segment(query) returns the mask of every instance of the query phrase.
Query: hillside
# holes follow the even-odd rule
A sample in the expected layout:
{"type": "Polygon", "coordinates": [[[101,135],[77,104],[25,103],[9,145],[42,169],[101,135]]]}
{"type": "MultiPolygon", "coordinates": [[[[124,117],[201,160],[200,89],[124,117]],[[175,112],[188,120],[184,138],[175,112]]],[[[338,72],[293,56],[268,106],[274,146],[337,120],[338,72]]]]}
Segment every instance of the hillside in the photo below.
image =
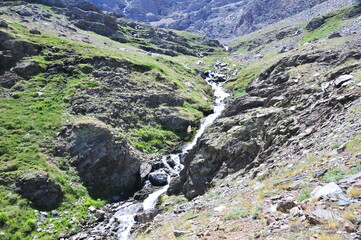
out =
{"type": "Polygon", "coordinates": [[[117,19],[106,15],[88,2],[70,3],[80,5],[41,5],[18,1],[0,2],[1,21],[0,28],[0,83],[1,87],[0,156],[1,209],[0,218],[1,230],[0,239],[31,239],[36,236],[41,239],[55,239],[62,235],[74,233],[80,223],[86,218],[88,207],[101,205],[105,200],[126,198],[142,186],[143,182],[139,175],[139,166],[145,162],[152,162],[154,157],[145,155],[173,150],[192,137],[192,133],[187,133],[187,127],[197,128],[199,121],[210,109],[211,91],[198,74],[187,66],[189,62],[196,61],[196,54],[207,55],[207,50],[215,53],[223,51],[218,43],[199,36],[188,34],[178,35],[173,32],[158,30],[123,19],[121,24],[115,24],[109,39],[106,33],[97,31],[102,25],[109,27],[108,23],[101,23],[105,18],[116,23],[117,19]],[[128,41],[121,41],[113,37],[122,33],[128,41]],[[168,40],[159,39],[158,34],[167,36],[168,40]],[[98,22],[93,21],[95,15],[98,22]]]}
{"type": "Polygon", "coordinates": [[[67,0],[27,0],[23,1],[1,1],[0,6],[0,71],[0,239],[249,239],[352,240],[361,239],[361,132],[361,3],[353,4],[349,1],[202,1],[192,5],[188,0],[175,2],[147,1],[119,1],[116,8],[113,1],[93,1],[111,12],[104,12],[92,2],[67,0]],[[209,6],[219,14],[209,18],[220,22],[229,8],[225,25],[211,31],[212,27],[197,29],[192,26],[181,28],[215,37],[234,38],[225,49],[219,41],[189,32],[162,29],[128,19],[115,11],[144,15],[141,6],[162,16],[189,17],[191,24],[210,24],[207,18],[192,14],[202,14],[209,6]],[[248,18],[234,31],[227,28],[238,21],[248,11],[248,18]]]}

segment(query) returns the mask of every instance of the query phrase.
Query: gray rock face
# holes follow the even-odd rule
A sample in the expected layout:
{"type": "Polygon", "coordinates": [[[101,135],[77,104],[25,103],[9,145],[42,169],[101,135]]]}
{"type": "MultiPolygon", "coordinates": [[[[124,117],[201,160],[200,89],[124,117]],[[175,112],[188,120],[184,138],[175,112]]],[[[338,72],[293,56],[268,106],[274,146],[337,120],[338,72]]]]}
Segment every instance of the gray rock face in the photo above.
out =
{"type": "Polygon", "coordinates": [[[55,184],[49,177],[46,173],[39,172],[37,173],[33,173],[25,174],[21,179],[17,180],[16,187],[17,185],[18,191],[23,197],[27,198],[32,201],[34,205],[38,208],[47,210],[54,208],[61,202],[63,195],[62,191],[59,185],[55,184]]]}
{"type": "Polygon", "coordinates": [[[245,1],[235,0],[216,0],[212,1],[202,0],[195,2],[191,0],[178,1],[172,0],[157,0],[153,1],[143,0],[131,0],[127,1],[121,0],[90,0],[105,10],[118,12],[123,14],[132,19],[148,22],[152,22],[155,25],[163,27],[190,31],[199,32],[213,38],[227,38],[242,35],[258,29],[262,27],[298,13],[326,1],[327,0],[297,0],[291,2],[287,0],[273,0],[269,1],[263,0],[249,0],[245,1]],[[163,19],[167,19],[166,23],[164,23],[163,19]]]}
{"type": "MultiPolygon", "coordinates": [[[[259,74],[246,88],[248,95],[236,99],[229,103],[219,120],[207,128],[195,147],[187,156],[184,163],[185,168],[181,173],[179,178],[172,180],[168,193],[174,194],[182,192],[190,199],[202,194],[211,186],[214,179],[221,178],[240,169],[248,170],[258,165],[280,147],[286,147],[292,139],[303,139],[313,133],[315,127],[320,125],[332,114],[337,114],[336,106],[343,107],[338,103],[346,103],[354,100],[359,96],[355,95],[336,97],[323,93],[321,89],[306,87],[298,81],[291,81],[288,71],[289,68],[311,63],[334,66],[339,61],[343,61],[344,57],[352,59],[361,59],[357,53],[352,51],[344,52],[316,52],[310,54],[290,56],[282,59],[259,74]],[[277,103],[270,103],[274,97],[279,97],[277,103]],[[315,99],[320,99],[319,103],[315,103],[315,99]],[[302,107],[295,107],[302,104],[302,107]]],[[[333,74],[329,81],[333,81],[339,74],[333,74]]],[[[303,175],[300,175],[291,179],[296,180],[301,179],[303,175]]],[[[334,87],[333,92],[338,90],[334,87]]]]}
{"type": "Polygon", "coordinates": [[[100,121],[93,120],[79,122],[73,127],[70,139],[69,149],[72,159],[72,165],[76,167],[80,177],[85,183],[91,193],[98,197],[107,197],[113,194],[122,194],[127,195],[138,190],[141,183],[140,176],[140,161],[139,157],[132,153],[125,140],[115,135],[112,129],[111,129],[100,121]]]}

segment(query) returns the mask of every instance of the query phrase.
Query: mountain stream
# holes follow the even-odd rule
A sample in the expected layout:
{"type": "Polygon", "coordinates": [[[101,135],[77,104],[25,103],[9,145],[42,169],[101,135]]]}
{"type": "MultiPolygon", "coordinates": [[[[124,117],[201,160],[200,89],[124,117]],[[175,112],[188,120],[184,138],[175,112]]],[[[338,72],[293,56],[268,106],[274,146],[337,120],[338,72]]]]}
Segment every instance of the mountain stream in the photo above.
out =
{"type": "MultiPolygon", "coordinates": [[[[143,203],[131,202],[120,202],[113,205],[113,212],[115,212],[110,219],[99,223],[90,230],[90,235],[101,236],[108,235],[109,233],[120,240],[126,240],[130,238],[131,230],[133,226],[137,223],[135,220],[141,211],[145,214],[156,210],[155,208],[159,197],[167,191],[172,176],[178,175],[183,168],[182,161],[188,152],[196,145],[197,141],[201,136],[209,125],[215,122],[225,108],[225,103],[224,101],[229,95],[222,86],[228,77],[220,73],[218,69],[214,72],[209,71],[205,80],[213,89],[216,100],[214,105],[212,105],[213,113],[201,119],[201,125],[192,141],[184,145],[182,149],[179,153],[162,156],[162,160],[163,164],[167,170],[168,174],[167,179],[167,185],[157,189],[146,198],[143,203]],[[218,76],[221,75],[225,77],[220,81],[218,76]],[[168,164],[170,160],[173,164],[168,164]]],[[[144,188],[152,190],[154,188],[148,179],[144,187],[144,188]]],[[[161,171],[165,173],[166,171],[161,171]]]]}

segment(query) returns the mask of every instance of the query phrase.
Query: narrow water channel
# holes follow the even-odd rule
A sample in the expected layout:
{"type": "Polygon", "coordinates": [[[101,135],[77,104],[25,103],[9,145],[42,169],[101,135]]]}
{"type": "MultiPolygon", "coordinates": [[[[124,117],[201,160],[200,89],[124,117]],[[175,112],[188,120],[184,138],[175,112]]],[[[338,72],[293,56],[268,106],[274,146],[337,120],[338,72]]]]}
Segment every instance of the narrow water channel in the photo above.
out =
{"type": "MultiPolygon", "coordinates": [[[[200,127],[192,141],[189,143],[184,145],[180,153],[173,154],[162,156],[162,161],[165,167],[169,169],[168,183],[167,185],[153,192],[141,203],[132,202],[120,203],[112,217],[106,222],[101,222],[92,229],[92,233],[116,232],[116,237],[120,240],[126,240],[130,238],[131,231],[132,227],[136,224],[135,217],[139,212],[144,212],[154,210],[156,206],[159,197],[167,191],[172,176],[178,175],[183,168],[182,161],[187,153],[196,145],[197,141],[205,131],[205,129],[217,119],[225,108],[225,104],[224,100],[230,95],[222,88],[223,83],[217,83],[211,77],[204,80],[213,88],[216,100],[214,105],[212,105],[213,113],[202,119],[200,127]],[[172,161],[172,168],[167,162],[170,158],[172,161]]],[[[148,180],[144,188],[149,188],[151,185],[148,180]]]]}

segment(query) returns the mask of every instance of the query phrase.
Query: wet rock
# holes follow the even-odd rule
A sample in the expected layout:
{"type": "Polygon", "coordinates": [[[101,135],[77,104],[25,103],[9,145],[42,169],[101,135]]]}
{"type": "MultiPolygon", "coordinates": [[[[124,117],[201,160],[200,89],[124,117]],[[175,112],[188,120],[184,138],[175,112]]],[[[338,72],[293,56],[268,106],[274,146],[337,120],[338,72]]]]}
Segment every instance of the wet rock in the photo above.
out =
{"type": "Polygon", "coordinates": [[[164,186],[168,184],[168,176],[165,172],[161,171],[157,172],[154,172],[149,174],[148,179],[149,177],[149,180],[153,186],[164,186]]]}
{"type": "Polygon", "coordinates": [[[279,203],[278,204],[276,208],[276,210],[284,213],[288,213],[290,209],[294,208],[296,205],[297,204],[293,201],[283,201],[279,203]]]}
{"type": "Polygon", "coordinates": [[[342,193],[343,192],[342,190],[336,183],[332,182],[330,183],[329,183],[324,186],[320,186],[314,189],[311,194],[313,196],[311,197],[318,198],[323,197],[329,195],[338,195],[342,193]]]}
{"type": "Polygon", "coordinates": [[[34,28],[29,31],[31,34],[40,35],[41,33],[38,29],[34,28]]]}
{"type": "Polygon", "coordinates": [[[24,197],[30,199],[37,208],[44,209],[51,209],[56,207],[61,202],[63,195],[62,191],[59,185],[52,181],[46,173],[39,172],[30,173],[24,174],[21,178],[17,180],[16,184],[17,188],[17,192],[24,197]]]}

